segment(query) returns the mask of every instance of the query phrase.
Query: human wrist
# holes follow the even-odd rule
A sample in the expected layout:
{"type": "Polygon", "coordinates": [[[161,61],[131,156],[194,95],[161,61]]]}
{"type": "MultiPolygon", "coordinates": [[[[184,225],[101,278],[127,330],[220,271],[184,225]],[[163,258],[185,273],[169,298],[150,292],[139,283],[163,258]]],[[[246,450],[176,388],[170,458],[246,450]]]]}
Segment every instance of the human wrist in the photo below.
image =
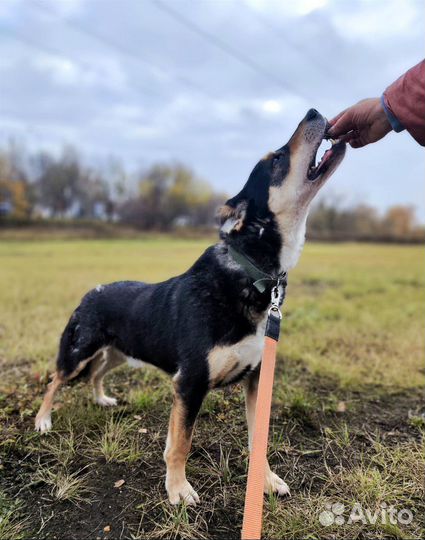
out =
{"type": "Polygon", "coordinates": [[[380,105],[381,105],[390,126],[390,131],[391,129],[397,133],[403,131],[405,128],[393,113],[389,107],[387,103],[385,98],[385,94],[382,94],[381,98],[380,99],[380,105]]]}

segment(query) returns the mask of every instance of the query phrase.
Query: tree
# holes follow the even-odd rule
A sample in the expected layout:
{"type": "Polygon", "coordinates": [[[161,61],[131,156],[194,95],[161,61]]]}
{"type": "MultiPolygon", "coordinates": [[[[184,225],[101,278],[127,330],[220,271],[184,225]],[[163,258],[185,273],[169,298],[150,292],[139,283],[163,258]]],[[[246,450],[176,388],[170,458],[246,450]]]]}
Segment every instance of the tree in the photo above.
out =
{"type": "Polygon", "coordinates": [[[15,147],[10,145],[8,150],[4,151],[0,151],[0,209],[1,213],[17,218],[24,218],[29,216],[31,209],[31,195],[26,175],[23,169],[14,155],[15,147]]]}
{"type": "Polygon", "coordinates": [[[360,204],[353,210],[354,218],[354,231],[357,238],[376,238],[380,232],[380,220],[376,209],[366,204],[360,204]]]}
{"type": "Polygon", "coordinates": [[[41,152],[36,159],[36,165],[39,171],[37,182],[40,203],[44,206],[49,209],[53,217],[63,216],[71,207],[77,197],[81,172],[78,156],[76,152],[73,148],[68,146],[64,148],[62,154],[59,159],[55,160],[51,155],[45,152],[41,152]]]}
{"type": "Polygon", "coordinates": [[[410,206],[406,206],[398,205],[399,206],[394,206],[388,209],[384,217],[382,224],[385,235],[400,239],[410,237],[416,228],[416,224],[414,208],[410,206]]]}
{"type": "Polygon", "coordinates": [[[56,158],[45,152],[40,153],[35,159],[36,171],[36,183],[38,195],[38,201],[41,206],[49,210],[52,217],[62,217],[70,213],[72,217],[88,218],[111,217],[113,208],[110,198],[109,187],[99,171],[92,169],[83,166],[81,159],[74,148],[68,146],[63,149],[60,157],[56,158]]]}
{"type": "Polygon", "coordinates": [[[120,214],[123,221],[143,229],[168,230],[175,226],[180,222],[191,226],[212,225],[216,208],[226,197],[215,194],[209,184],[195,176],[191,170],[180,164],[170,165],[158,164],[141,174],[139,180],[139,196],[135,199],[129,200],[121,206],[120,214]]]}

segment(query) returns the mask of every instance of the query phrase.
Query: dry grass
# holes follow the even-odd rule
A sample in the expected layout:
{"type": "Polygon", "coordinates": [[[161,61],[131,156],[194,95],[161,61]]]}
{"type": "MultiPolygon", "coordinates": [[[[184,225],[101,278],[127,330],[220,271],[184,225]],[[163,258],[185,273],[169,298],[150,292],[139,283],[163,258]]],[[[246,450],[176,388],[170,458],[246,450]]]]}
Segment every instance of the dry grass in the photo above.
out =
{"type": "Polygon", "coordinates": [[[70,472],[64,467],[58,468],[56,463],[56,467],[44,466],[39,467],[33,478],[33,483],[42,483],[49,486],[51,495],[60,501],[70,501],[74,503],[80,503],[89,500],[90,489],[88,486],[88,474],[84,472],[86,468],[74,472],[70,472]]]}

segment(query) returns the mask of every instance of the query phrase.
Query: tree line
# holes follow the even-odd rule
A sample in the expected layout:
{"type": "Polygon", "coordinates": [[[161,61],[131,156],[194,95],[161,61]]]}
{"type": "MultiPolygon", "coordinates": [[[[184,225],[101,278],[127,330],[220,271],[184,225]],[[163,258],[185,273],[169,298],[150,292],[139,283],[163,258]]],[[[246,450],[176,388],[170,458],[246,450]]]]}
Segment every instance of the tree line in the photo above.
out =
{"type": "MultiPolygon", "coordinates": [[[[10,143],[6,148],[0,149],[0,225],[26,221],[30,223],[32,219],[57,220],[102,220],[127,225],[140,230],[167,231],[185,228],[196,228],[209,229],[215,227],[215,211],[227,198],[226,194],[217,192],[204,180],[187,167],[178,163],[157,163],[147,169],[129,173],[119,160],[112,159],[105,165],[94,167],[86,166],[77,149],[66,145],[58,156],[48,151],[43,151],[30,154],[18,144],[10,143]]],[[[308,238],[323,240],[348,240],[421,241],[425,239],[425,228],[417,224],[414,208],[402,205],[390,207],[382,216],[374,207],[364,204],[345,208],[339,200],[327,198],[318,202],[311,211],[308,223],[308,238]]]]}
{"type": "Polygon", "coordinates": [[[34,218],[84,220],[102,220],[126,224],[139,229],[166,231],[179,227],[213,227],[215,220],[215,210],[227,196],[214,191],[210,185],[187,167],[178,163],[153,165],[146,170],[129,173],[119,161],[112,159],[105,165],[96,168],[85,165],[78,151],[70,146],[65,146],[59,156],[45,151],[29,155],[19,146],[11,144],[5,149],[0,149],[0,219],[12,221],[34,218]]]}

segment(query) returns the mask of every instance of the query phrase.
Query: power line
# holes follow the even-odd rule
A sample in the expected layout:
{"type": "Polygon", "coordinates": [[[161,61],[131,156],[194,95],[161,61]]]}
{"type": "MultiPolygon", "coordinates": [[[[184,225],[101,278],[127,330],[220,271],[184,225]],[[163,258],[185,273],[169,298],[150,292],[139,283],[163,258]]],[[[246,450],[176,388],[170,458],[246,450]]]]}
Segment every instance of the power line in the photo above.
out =
{"type": "Polygon", "coordinates": [[[265,69],[250,58],[213,34],[203,29],[193,22],[182,15],[176,10],[160,0],[152,0],[153,4],[158,8],[173,18],[182,25],[189,29],[220,50],[256,72],[256,73],[266,77],[285,90],[291,93],[309,99],[298,90],[286,81],[265,69]]]}
{"type": "MultiPolygon", "coordinates": [[[[44,44],[37,41],[25,34],[22,34],[15,30],[13,32],[9,29],[4,27],[0,30],[8,32],[7,33],[14,39],[21,42],[30,47],[34,48],[34,47],[42,51],[55,56],[62,56],[66,53],[58,49],[49,45],[44,44]]],[[[131,85],[135,88],[140,92],[144,93],[147,92],[153,95],[157,95],[157,92],[151,88],[146,86],[141,86],[137,83],[131,85]]],[[[76,60],[72,59],[75,64],[81,66],[87,70],[92,70],[93,66],[88,62],[80,60],[76,60]]]]}
{"type": "Polygon", "coordinates": [[[320,70],[327,72],[329,76],[336,77],[334,76],[340,77],[341,76],[334,71],[329,68],[329,64],[324,63],[318,55],[310,53],[312,51],[307,51],[305,47],[301,49],[300,45],[293,40],[288,38],[287,34],[284,35],[280,30],[263,15],[257,12],[256,11],[254,15],[253,9],[248,6],[249,10],[257,22],[261,23],[265,28],[272,31],[277,38],[284,43],[303,55],[313,64],[320,65],[320,70]]]}
{"type": "MultiPolygon", "coordinates": [[[[196,83],[180,75],[171,75],[164,69],[156,65],[152,62],[142,57],[137,53],[117,42],[112,40],[109,36],[107,37],[74,21],[72,21],[66,18],[60,18],[61,21],[67,26],[79,32],[87,35],[106,45],[110,48],[117,50],[120,55],[124,55],[134,60],[147,66],[155,71],[160,73],[170,80],[174,80],[198,92],[203,94],[210,99],[216,99],[218,98],[204,88],[196,83]]],[[[34,5],[49,15],[59,19],[59,17],[43,4],[35,3],[34,5]]]]}

